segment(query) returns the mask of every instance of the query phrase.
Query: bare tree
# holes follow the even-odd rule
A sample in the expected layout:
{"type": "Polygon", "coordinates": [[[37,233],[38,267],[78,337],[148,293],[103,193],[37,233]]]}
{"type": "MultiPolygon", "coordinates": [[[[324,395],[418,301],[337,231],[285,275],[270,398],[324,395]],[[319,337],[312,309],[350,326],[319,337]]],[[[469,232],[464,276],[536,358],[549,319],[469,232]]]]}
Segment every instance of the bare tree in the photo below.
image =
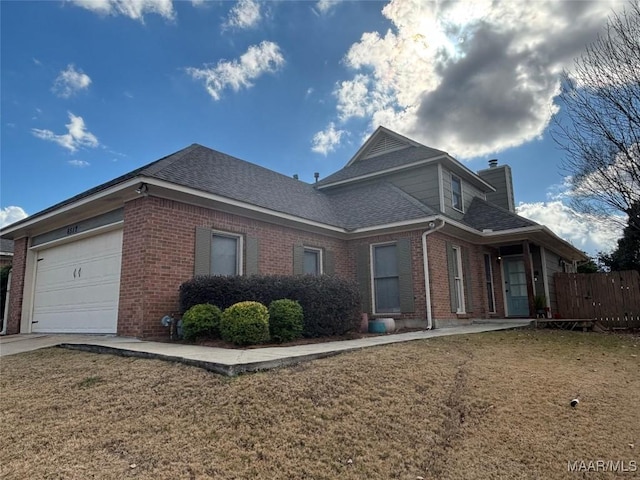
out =
{"type": "Polygon", "coordinates": [[[577,210],[610,218],[623,213],[627,216],[632,215],[632,206],[640,201],[640,0],[631,0],[624,10],[609,17],[606,30],[595,42],[587,47],[585,54],[575,60],[574,69],[563,73],[562,88],[560,96],[562,115],[557,116],[552,133],[555,140],[566,153],[563,166],[570,179],[573,205],[577,210]]]}

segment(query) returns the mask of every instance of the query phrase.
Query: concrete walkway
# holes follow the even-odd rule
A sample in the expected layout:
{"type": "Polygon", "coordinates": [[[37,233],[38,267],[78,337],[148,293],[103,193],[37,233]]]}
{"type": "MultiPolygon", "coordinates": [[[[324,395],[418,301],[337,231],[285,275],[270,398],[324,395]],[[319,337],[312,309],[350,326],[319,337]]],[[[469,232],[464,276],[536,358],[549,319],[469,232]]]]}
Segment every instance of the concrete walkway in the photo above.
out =
{"type": "Polygon", "coordinates": [[[6,356],[53,346],[99,353],[104,353],[179,362],[203,368],[221,374],[232,376],[242,373],[270,369],[334,355],[347,351],[388,344],[453,335],[469,334],[525,327],[532,323],[528,320],[522,321],[503,321],[492,323],[480,323],[464,326],[369,337],[360,339],[293,346],[244,349],[230,349],[172,343],[150,342],[132,338],[102,335],[33,334],[17,335],[0,338],[0,357],[6,356]]]}

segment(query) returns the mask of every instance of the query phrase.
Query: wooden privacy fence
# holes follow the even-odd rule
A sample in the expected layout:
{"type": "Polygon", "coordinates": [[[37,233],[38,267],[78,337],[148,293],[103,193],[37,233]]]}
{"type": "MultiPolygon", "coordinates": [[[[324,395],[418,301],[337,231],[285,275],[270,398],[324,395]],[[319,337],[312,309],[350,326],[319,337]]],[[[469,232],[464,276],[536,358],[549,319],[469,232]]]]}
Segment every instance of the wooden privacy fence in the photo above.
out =
{"type": "Polygon", "coordinates": [[[636,271],[622,271],[620,272],[581,274],[559,273],[554,274],[556,290],[558,315],[565,319],[586,319],[597,320],[606,328],[612,329],[619,328],[640,328],[640,273],[636,271]]]}

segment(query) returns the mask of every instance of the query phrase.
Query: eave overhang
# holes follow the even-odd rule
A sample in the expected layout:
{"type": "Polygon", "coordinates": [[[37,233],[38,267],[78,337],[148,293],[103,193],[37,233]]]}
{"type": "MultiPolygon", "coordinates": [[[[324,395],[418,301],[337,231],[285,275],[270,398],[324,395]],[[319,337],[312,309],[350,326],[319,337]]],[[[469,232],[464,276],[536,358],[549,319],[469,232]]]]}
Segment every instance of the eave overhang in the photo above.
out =
{"type": "Polygon", "coordinates": [[[41,234],[121,207],[126,203],[140,197],[135,189],[142,183],[148,184],[149,189],[147,195],[199,206],[277,224],[306,230],[347,240],[386,233],[428,229],[430,222],[443,221],[444,225],[441,232],[477,244],[497,247],[527,240],[545,247],[570,261],[585,261],[589,258],[582,252],[556,235],[546,227],[541,225],[498,231],[479,231],[462,223],[441,215],[426,215],[417,219],[350,229],[315,221],[254,205],[151,177],[137,176],[52,210],[48,210],[33,215],[6,227],[0,231],[1,238],[16,239],[41,234]]]}

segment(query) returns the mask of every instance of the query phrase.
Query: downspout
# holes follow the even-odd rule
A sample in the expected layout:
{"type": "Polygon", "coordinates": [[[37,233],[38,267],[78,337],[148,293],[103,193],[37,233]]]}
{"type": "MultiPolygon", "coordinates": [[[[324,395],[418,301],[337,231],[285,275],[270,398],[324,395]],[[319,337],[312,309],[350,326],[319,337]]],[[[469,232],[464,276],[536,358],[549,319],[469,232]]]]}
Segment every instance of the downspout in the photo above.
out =
{"type": "Polygon", "coordinates": [[[445,224],[444,220],[438,218],[434,221],[429,223],[429,229],[423,232],[421,239],[422,243],[424,273],[425,291],[427,326],[427,330],[431,330],[433,327],[433,323],[431,307],[430,282],[427,243],[427,235],[431,234],[442,228],[445,224]]]}

